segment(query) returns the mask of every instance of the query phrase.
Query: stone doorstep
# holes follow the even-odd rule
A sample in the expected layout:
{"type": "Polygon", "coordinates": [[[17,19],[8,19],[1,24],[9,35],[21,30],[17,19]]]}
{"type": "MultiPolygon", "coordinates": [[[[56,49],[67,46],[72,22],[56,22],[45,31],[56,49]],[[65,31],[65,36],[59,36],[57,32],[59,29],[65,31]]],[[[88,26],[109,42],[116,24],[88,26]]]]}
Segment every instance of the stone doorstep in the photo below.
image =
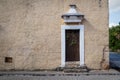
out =
{"type": "Polygon", "coordinates": [[[64,69],[64,72],[77,72],[75,73],[82,72],[88,72],[88,70],[86,69],[64,69]]]}
{"type": "Polygon", "coordinates": [[[80,61],[69,61],[71,62],[66,62],[65,65],[65,67],[79,67],[80,61]]]}
{"type": "Polygon", "coordinates": [[[79,66],[80,62],[81,61],[70,61],[65,63],[65,67],[63,69],[64,72],[88,72],[88,70],[86,66],[82,66],[84,67],[79,66]]]}
{"type": "Polygon", "coordinates": [[[66,72],[88,72],[88,71],[87,67],[65,67],[63,71],[66,72]]]}
{"type": "Polygon", "coordinates": [[[80,67],[81,66],[77,67],[70,67],[66,66],[64,67],[60,67],[56,68],[56,71],[60,71],[69,72],[78,72],[76,73],[81,72],[88,72],[89,71],[87,67],[86,66],[80,67]]]}

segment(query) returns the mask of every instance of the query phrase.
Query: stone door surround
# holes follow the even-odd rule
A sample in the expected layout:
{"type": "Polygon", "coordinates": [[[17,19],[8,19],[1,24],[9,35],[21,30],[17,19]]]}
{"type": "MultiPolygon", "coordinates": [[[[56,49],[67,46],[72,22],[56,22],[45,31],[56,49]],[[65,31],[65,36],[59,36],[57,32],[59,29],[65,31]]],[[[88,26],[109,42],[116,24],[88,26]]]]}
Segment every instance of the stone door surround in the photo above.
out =
{"type": "Polygon", "coordinates": [[[64,32],[67,30],[79,30],[79,47],[80,45],[79,49],[79,53],[80,57],[79,55],[80,59],[80,66],[84,66],[84,25],[62,25],[61,28],[61,67],[65,67],[65,59],[66,61],[65,57],[66,59],[65,53],[66,55],[65,51],[66,53],[65,49],[66,51],[65,47],[66,49],[66,43],[65,40],[66,42],[65,37],[66,33],[64,32]]]}

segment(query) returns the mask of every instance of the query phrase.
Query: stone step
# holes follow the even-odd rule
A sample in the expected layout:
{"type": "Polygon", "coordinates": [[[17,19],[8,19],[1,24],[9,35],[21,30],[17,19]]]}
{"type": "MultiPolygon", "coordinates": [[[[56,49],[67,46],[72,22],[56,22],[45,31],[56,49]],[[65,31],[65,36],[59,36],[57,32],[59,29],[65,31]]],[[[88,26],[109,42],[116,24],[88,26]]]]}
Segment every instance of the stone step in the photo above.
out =
{"type": "Polygon", "coordinates": [[[64,69],[64,72],[78,72],[76,73],[81,72],[88,72],[88,70],[86,69],[64,69]]]}
{"type": "Polygon", "coordinates": [[[65,65],[65,67],[79,67],[80,62],[78,61],[71,61],[73,62],[69,61],[71,62],[66,62],[65,65]]]}
{"type": "Polygon", "coordinates": [[[88,70],[86,66],[82,66],[84,67],[64,67],[63,71],[66,72],[88,72],[88,70]]]}
{"type": "Polygon", "coordinates": [[[55,70],[59,71],[70,72],[88,72],[89,71],[86,66],[82,67],[60,67],[55,70]]]}
{"type": "Polygon", "coordinates": [[[76,63],[75,65],[71,64],[72,65],[64,65],[67,67],[79,67],[79,63],[78,66],[76,63]]]}
{"type": "Polygon", "coordinates": [[[80,67],[64,67],[64,69],[87,69],[87,67],[82,67],[78,66],[80,67]]]}

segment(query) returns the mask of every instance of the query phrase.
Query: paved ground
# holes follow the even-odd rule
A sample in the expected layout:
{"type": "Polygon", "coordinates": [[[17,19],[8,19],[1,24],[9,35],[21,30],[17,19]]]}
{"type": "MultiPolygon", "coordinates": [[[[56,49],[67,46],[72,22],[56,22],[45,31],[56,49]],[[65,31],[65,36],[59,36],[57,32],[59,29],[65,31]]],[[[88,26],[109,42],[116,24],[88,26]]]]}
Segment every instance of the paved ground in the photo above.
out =
{"type": "Polygon", "coordinates": [[[120,75],[93,75],[87,76],[84,75],[80,76],[2,76],[1,75],[0,80],[120,80],[120,75]]]}
{"type": "Polygon", "coordinates": [[[111,70],[107,71],[91,71],[87,73],[88,72],[84,73],[72,73],[56,72],[47,72],[31,71],[13,71],[9,72],[11,71],[6,72],[2,71],[0,73],[0,80],[120,80],[120,72],[119,72],[115,70],[111,70]]]}
{"type": "Polygon", "coordinates": [[[110,52],[110,63],[111,67],[116,68],[120,68],[120,52],[119,54],[116,52],[110,52]]]}

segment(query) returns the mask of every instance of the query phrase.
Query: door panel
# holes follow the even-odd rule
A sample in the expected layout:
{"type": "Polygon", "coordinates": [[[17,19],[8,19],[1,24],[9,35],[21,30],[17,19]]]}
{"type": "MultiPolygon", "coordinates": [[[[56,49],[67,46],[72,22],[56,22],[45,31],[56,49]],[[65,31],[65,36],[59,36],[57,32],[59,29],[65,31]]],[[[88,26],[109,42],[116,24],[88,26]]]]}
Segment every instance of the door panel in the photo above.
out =
{"type": "Polygon", "coordinates": [[[79,61],[80,60],[79,57],[79,30],[66,30],[66,61],[79,61]]]}

